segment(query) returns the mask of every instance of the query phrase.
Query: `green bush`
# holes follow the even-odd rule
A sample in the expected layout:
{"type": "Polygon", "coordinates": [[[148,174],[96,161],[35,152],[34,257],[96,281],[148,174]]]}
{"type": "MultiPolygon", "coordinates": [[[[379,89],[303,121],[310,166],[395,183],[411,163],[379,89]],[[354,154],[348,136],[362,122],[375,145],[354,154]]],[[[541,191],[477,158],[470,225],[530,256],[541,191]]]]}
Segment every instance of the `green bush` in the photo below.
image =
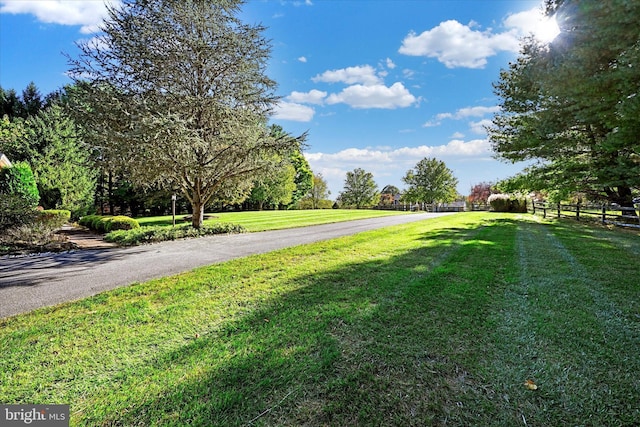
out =
{"type": "Polygon", "coordinates": [[[104,223],[106,232],[109,232],[117,230],[129,230],[133,229],[140,228],[139,224],[135,219],[125,216],[116,216],[107,219],[104,223]]]}
{"type": "Polygon", "coordinates": [[[39,200],[39,195],[34,176],[30,167],[27,163],[21,162],[17,162],[12,167],[0,169],[0,230],[5,230],[11,227],[31,223],[35,217],[35,209],[39,200]]]}
{"type": "Polygon", "coordinates": [[[126,216],[115,216],[85,215],[77,222],[81,225],[98,232],[105,232],[107,233],[116,230],[128,230],[135,229],[140,227],[139,223],[134,219],[126,216]]]}
{"type": "Polygon", "coordinates": [[[488,201],[493,211],[498,212],[509,212],[510,201],[509,203],[510,196],[507,194],[493,194],[489,196],[488,201]]]}
{"type": "Polygon", "coordinates": [[[29,164],[22,162],[17,162],[12,167],[0,169],[0,194],[5,195],[17,195],[24,199],[33,209],[37,206],[40,198],[34,175],[29,164]]]}
{"type": "Polygon", "coordinates": [[[498,212],[512,212],[527,213],[527,202],[525,197],[515,195],[511,194],[493,194],[488,197],[488,202],[493,210],[493,211],[498,212]]]}
{"type": "Polygon", "coordinates": [[[117,243],[124,246],[128,246],[172,240],[184,238],[200,237],[209,235],[235,233],[241,233],[246,232],[245,228],[239,225],[223,223],[224,224],[206,225],[198,229],[194,228],[189,224],[180,225],[175,227],[158,226],[144,227],[140,227],[129,230],[118,230],[108,233],[105,237],[105,241],[117,243]]]}
{"type": "Polygon", "coordinates": [[[69,222],[71,217],[71,212],[68,210],[44,210],[40,211],[36,211],[37,213],[36,220],[52,228],[58,228],[62,227],[65,223],[69,222]]]}

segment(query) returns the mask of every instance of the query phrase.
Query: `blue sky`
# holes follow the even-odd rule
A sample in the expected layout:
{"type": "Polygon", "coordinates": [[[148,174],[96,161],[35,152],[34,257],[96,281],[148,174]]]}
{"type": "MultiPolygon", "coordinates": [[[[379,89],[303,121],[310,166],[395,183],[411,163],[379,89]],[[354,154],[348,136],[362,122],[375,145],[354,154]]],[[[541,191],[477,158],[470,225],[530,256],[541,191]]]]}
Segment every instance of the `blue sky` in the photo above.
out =
{"type": "MultiPolygon", "coordinates": [[[[402,177],[424,157],[435,157],[444,161],[459,180],[458,191],[466,195],[472,185],[485,181],[493,182],[513,175],[524,167],[495,160],[483,127],[497,110],[497,100],[492,89],[501,69],[517,56],[520,38],[533,32],[541,39],[553,36],[554,27],[541,20],[541,0],[301,0],[297,1],[248,0],[240,17],[247,23],[261,23],[268,28],[265,35],[271,40],[273,49],[268,73],[279,85],[277,93],[282,99],[271,120],[295,135],[309,131],[308,147],[305,154],[314,172],[322,174],[329,184],[333,200],[343,188],[346,172],[361,168],[372,173],[380,189],[389,183],[403,189],[402,177]]],[[[67,60],[63,54],[77,55],[76,42],[91,39],[106,10],[101,0],[13,0],[0,2],[0,86],[21,92],[32,80],[44,95],[70,82],[66,76],[67,60]]]]}

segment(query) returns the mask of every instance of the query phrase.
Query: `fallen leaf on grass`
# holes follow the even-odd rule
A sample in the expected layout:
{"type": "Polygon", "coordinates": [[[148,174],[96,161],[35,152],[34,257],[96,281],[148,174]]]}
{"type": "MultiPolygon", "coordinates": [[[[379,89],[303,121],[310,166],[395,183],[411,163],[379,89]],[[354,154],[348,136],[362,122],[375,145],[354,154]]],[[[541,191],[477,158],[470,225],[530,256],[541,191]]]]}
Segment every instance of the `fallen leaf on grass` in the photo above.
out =
{"type": "Polygon", "coordinates": [[[533,380],[529,379],[527,379],[524,383],[525,386],[530,390],[537,390],[538,386],[535,384],[533,380]]]}

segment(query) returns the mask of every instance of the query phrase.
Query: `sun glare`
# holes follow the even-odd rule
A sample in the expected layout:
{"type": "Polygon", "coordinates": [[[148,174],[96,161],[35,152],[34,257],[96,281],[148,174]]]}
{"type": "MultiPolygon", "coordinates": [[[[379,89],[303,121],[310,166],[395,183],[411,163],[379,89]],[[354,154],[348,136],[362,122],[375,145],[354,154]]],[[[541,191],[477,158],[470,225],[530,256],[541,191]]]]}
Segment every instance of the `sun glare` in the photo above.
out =
{"type": "Polygon", "coordinates": [[[536,38],[545,43],[549,43],[553,41],[559,34],[560,30],[556,21],[554,17],[548,18],[543,16],[538,23],[535,30],[535,34],[536,38]]]}

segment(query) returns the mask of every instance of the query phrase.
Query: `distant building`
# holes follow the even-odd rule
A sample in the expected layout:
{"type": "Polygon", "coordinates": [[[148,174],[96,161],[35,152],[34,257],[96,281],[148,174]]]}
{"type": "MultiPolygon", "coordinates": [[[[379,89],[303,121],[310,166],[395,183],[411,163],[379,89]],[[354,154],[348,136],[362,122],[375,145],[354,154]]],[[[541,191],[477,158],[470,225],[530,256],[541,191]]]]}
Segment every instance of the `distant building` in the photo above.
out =
{"type": "Polygon", "coordinates": [[[7,167],[12,167],[12,165],[8,158],[2,153],[0,151],[0,169],[7,167]]]}

